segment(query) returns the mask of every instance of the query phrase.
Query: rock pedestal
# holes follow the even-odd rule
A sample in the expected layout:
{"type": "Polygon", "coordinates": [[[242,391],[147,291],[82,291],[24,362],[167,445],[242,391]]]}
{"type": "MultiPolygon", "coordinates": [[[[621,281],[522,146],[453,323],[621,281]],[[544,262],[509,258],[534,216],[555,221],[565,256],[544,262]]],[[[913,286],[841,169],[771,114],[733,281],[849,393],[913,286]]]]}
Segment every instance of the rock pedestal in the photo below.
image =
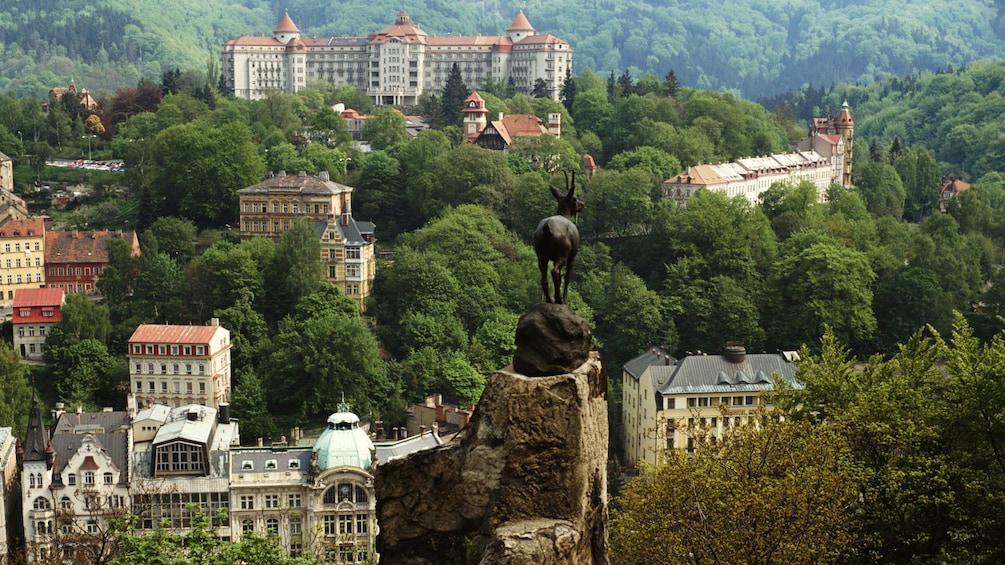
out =
{"type": "Polygon", "coordinates": [[[598,355],[594,353],[577,370],[556,376],[531,378],[515,373],[511,367],[498,371],[489,381],[468,427],[452,443],[380,466],[374,471],[379,529],[377,544],[382,563],[400,565],[453,564],[488,565],[607,564],[607,481],[606,470],[608,443],[606,388],[598,355]]]}

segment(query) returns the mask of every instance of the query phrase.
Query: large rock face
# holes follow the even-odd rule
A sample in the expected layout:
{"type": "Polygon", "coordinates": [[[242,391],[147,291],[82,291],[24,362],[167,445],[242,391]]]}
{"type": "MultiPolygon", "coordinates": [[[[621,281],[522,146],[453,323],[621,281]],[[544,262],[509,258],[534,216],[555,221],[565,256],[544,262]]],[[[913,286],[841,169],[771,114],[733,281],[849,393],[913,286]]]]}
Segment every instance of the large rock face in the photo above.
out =
{"type": "Polygon", "coordinates": [[[376,541],[382,562],[398,565],[443,564],[607,564],[607,484],[606,469],[608,442],[606,388],[598,356],[594,353],[587,362],[571,373],[548,377],[529,378],[507,369],[498,371],[488,382],[471,422],[461,437],[441,447],[380,466],[374,472],[380,532],[376,541]]]}

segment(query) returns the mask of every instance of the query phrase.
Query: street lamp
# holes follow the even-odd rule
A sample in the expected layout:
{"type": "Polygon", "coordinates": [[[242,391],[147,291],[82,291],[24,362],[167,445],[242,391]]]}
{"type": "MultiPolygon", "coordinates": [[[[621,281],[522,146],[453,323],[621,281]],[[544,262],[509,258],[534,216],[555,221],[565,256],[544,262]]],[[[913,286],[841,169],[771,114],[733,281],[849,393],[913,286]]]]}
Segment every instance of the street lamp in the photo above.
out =
{"type": "Polygon", "coordinates": [[[84,138],[87,138],[88,144],[88,160],[92,160],[91,147],[91,138],[95,138],[97,136],[95,135],[87,135],[83,136],[80,137],[84,138]]]}

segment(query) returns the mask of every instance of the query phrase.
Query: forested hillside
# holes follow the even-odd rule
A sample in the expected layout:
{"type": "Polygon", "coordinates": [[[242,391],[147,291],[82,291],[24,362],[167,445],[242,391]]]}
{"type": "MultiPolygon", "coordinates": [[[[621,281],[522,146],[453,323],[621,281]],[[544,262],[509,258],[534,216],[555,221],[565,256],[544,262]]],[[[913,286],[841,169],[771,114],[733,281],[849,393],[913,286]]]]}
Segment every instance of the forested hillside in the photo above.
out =
{"type": "Polygon", "coordinates": [[[955,66],[1005,52],[1001,1],[980,0],[911,2],[900,0],[680,0],[524,0],[438,0],[317,2],[313,0],[219,0],[156,2],[149,0],[7,0],[0,8],[0,90],[39,94],[72,78],[95,91],[135,84],[142,77],[157,79],[166,67],[204,68],[208,57],[218,58],[222,42],[240,35],[269,35],[282,11],[287,9],[306,35],[364,35],[389,25],[399,9],[405,9],[430,34],[499,34],[505,29],[518,9],[523,9],[537,29],[569,40],[575,50],[576,73],[588,67],[602,74],[629,68],[636,78],[647,72],[663,77],[672,67],[683,84],[712,90],[731,90],[751,99],[814,84],[868,81],[885,73],[900,75],[955,66]]]}

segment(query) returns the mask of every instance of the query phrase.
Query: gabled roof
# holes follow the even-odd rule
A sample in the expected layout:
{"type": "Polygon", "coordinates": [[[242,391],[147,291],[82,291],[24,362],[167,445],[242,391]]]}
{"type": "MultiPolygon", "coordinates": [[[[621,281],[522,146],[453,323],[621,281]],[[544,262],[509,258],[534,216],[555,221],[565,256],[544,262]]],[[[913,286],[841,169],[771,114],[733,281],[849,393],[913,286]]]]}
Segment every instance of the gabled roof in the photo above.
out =
{"type": "Polygon", "coordinates": [[[508,28],[507,31],[535,31],[533,27],[521,10],[517,14],[508,28]]]}
{"type": "MultiPolygon", "coordinates": [[[[119,477],[119,484],[126,484],[128,480],[128,473],[123,471],[127,468],[128,433],[122,431],[110,433],[67,433],[54,435],[51,442],[55,455],[55,463],[53,469],[53,484],[62,484],[62,474],[70,460],[86,442],[92,442],[97,454],[102,454],[108,457],[116,468],[120,470],[119,477]]],[[[91,455],[87,457],[81,467],[86,470],[87,459],[90,459],[90,469],[99,468],[91,455]]]]}
{"type": "Polygon", "coordinates": [[[47,306],[52,306],[56,307],[60,306],[63,302],[65,294],[63,289],[55,288],[23,288],[15,290],[13,305],[13,309],[47,306]]]}
{"type": "Polygon", "coordinates": [[[294,23],[288,13],[284,13],[284,15],[274,30],[274,33],[300,33],[299,29],[294,23]]]}
{"type": "Polygon", "coordinates": [[[220,326],[210,325],[201,326],[197,325],[176,325],[142,324],[137,328],[127,342],[132,343],[197,344],[209,344],[218,331],[227,331],[220,326]]]}
{"type": "Polygon", "coordinates": [[[1,152],[0,153],[0,162],[9,161],[11,161],[11,158],[5,154],[1,152]]]}
{"type": "Polygon", "coordinates": [[[44,221],[40,218],[28,218],[26,219],[9,219],[0,224],[0,237],[10,237],[41,236],[44,234],[44,221]]]}
{"type": "Polygon", "coordinates": [[[674,364],[677,360],[658,348],[652,348],[627,362],[623,366],[624,372],[631,376],[634,380],[638,381],[646,369],[651,366],[655,365],[674,364]]]}
{"type": "Polygon", "coordinates": [[[108,263],[107,243],[112,239],[120,238],[126,241],[133,250],[133,255],[139,255],[139,245],[136,232],[131,230],[122,231],[93,230],[95,231],[46,231],[45,264],[58,263],[108,263]]]}
{"type": "Polygon", "coordinates": [[[377,33],[370,36],[370,40],[374,42],[379,43],[386,41],[391,38],[395,38],[401,41],[408,42],[424,42],[427,35],[423,30],[419,29],[418,25],[413,25],[407,12],[403,10],[398,13],[395,24],[387,27],[377,33]]]}
{"type": "Polygon", "coordinates": [[[795,378],[796,366],[787,360],[784,354],[744,354],[731,360],[728,355],[694,355],[685,357],[668,366],[654,365],[650,370],[661,394],[670,395],[674,394],[758,391],[770,390],[772,386],[772,376],[776,373],[795,388],[803,388],[795,378]]]}

